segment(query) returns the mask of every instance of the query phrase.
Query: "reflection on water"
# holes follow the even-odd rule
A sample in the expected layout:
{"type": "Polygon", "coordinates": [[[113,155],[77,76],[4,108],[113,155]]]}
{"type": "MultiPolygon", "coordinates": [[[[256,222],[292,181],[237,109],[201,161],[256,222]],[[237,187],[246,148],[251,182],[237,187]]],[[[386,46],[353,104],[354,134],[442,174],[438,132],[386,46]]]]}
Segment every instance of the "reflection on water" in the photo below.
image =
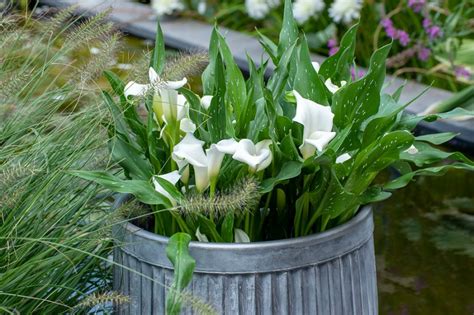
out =
{"type": "Polygon", "coordinates": [[[421,178],[406,188],[395,193],[392,198],[376,206],[375,213],[375,245],[377,258],[380,310],[380,314],[472,314],[474,310],[474,178],[471,173],[463,171],[453,171],[442,177],[433,177],[421,178]]]}

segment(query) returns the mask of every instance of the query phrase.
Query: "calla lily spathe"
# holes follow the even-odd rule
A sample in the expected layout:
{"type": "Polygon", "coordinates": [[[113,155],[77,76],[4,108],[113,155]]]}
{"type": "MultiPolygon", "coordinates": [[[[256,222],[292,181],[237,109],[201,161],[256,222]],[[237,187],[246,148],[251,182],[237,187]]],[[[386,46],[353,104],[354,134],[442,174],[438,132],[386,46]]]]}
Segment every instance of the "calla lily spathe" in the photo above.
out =
{"type": "Polygon", "coordinates": [[[149,68],[149,84],[140,84],[132,81],[127,84],[124,91],[125,96],[138,96],[143,95],[151,89],[155,89],[155,93],[153,103],[153,108],[158,119],[162,119],[163,116],[169,122],[177,120],[178,102],[178,93],[176,90],[184,86],[187,82],[187,78],[177,81],[162,81],[159,76],[153,68],[149,68]]]}
{"type": "Polygon", "coordinates": [[[209,95],[204,95],[201,99],[201,101],[200,102],[202,107],[206,110],[208,110],[211,104],[211,103],[213,96],[209,95]]]}
{"type": "Polygon", "coordinates": [[[174,148],[172,156],[177,163],[179,167],[184,167],[188,163],[193,166],[195,177],[195,184],[198,191],[202,192],[208,187],[211,181],[215,181],[217,179],[224,156],[228,152],[233,152],[236,145],[236,141],[232,139],[222,140],[215,144],[211,144],[210,148],[205,151],[203,148],[204,142],[198,139],[191,133],[187,133],[180,143],[177,144],[174,148]]]}
{"type": "MultiPolygon", "coordinates": [[[[156,177],[158,177],[167,181],[173,185],[177,185],[175,184],[180,180],[181,176],[178,171],[174,171],[169,173],[161,175],[157,175],[156,177]]],[[[156,191],[164,196],[169,199],[173,206],[176,206],[176,200],[161,186],[157,180],[153,176],[152,180],[156,191]]]]}
{"type": "Polygon", "coordinates": [[[334,114],[331,112],[331,108],[328,106],[324,106],[308,99],[303,98],[298,92],[294,90],[293,93],[295,96],[297,104],[296,114],[293,120],[303,125],[303,143],[299,148],[304,160],[314,155],[316,150],[321,151],[325,148],[330,141],[335,137],[336,133],[332,131],[334,114]]]}
{"type": "Polygon", "coordinates": [[[256,172],[260,171],[264,169],[270,165],[273,157],[272,152],[269,147],[273,142],[270,140],[264,140],[259,142],[255,144],[249,139],[241,139],[238,144],[232,158],[243,163],[247,164],[252,172],[256,172]]]}

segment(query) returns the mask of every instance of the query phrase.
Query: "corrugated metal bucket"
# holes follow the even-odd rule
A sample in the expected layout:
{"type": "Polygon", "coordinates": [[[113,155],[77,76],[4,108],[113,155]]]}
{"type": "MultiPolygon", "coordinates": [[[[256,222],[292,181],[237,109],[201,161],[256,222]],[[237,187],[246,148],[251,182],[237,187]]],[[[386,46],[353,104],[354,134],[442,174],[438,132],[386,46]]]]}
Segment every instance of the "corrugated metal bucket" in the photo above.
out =
{"type": "MultiPolygon", "coordinates": [[[[346,314],[369,315],[378,313],[375,261],[373,242],[373,223],[371,207],[365,207],[349,222],[326,232],[306,237],[274,241],[239,244],[190,242],[190,253],[196,260],[196,267],[192,282],[188,287],[189,293],[213,306],[218,314],[319,314],[323,315],[336,314],[346,314]]],[[[121,245],[116,248],[114,254],[115,261],[127,268],[116,267],[114,273],[114,285],[116,290],[130,297],[130,303],[118,307],[119,314],[165,314],[166,287],[172,283],[173,275],[172,267],[165,254],[168,238],[151,233],[131,224],[124,224],[115,228],[115,235],[121,245]]],[[[200,313],[190,307],[183,307],[183,314],[195,314],[200,313]]]]}

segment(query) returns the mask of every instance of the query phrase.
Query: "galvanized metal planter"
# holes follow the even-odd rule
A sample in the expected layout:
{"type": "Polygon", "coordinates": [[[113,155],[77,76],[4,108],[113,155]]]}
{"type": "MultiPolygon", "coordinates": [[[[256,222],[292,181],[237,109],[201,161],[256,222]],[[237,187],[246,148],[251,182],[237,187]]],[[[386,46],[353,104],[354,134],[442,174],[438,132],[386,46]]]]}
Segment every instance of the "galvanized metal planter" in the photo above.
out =
{"type": "MultiPolygon", "coordinates": [[[[371,207],[365,207],[349,222],[326,232],[311,236],[284,240],[238,244],[190,242],[190,253],[197,261],[192,283],[188,288],[192,295],[214,306],[218,314],[319,314],[323,315],[336,314],[359,314],[368,315],[378,314],[375,260],[373,242],[373,223],[371,207]]],[[[117,247],[114,253],[114,260],[127,268],[116,267],[114,273],[114,289],[130,297],[130,303],[118,307],[118,314],[165,314],[166,287],[171,284],[173,277],[172,267],[165,254],[168,238],[151,233],[131,224],[125,224],[115,229],[115,235],[121,245],[117,247]]],[[[183,314],[197,314],[189,307],[184,307],[183,314]]]]}

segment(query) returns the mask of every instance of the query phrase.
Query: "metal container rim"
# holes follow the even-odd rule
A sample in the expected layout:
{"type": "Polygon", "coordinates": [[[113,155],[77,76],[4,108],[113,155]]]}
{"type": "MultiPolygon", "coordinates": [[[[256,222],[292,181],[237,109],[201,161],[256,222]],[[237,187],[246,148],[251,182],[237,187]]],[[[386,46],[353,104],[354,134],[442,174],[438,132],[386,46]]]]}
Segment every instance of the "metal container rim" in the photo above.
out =
{"type": "MultiPolygon", "coordinates": [[[[258,249],[277,250],[292,247],[302,247],[310,244],[313,245],[320,243],[324,243],[336,238],[349,234],[351,230],[357,230],[359,226],[372,217],[372,205],[364,205],[353,218],[347,222],[323,232],[301,237],[283,239],[279,240],[261,241],[246,243],[226,243],[190,241],[189,249],[200,249],[226,251],[239,251],[253,249],[258,249]]],[[[129,222],[121,224],[124,229],[138,237],[164,245],[168,243],[169,237],[156,234],[143,229],[129,222]]],[[[130,195],[120,195],[114,203],[113,208],[116,208],[130,198],[130,195]]]]}

